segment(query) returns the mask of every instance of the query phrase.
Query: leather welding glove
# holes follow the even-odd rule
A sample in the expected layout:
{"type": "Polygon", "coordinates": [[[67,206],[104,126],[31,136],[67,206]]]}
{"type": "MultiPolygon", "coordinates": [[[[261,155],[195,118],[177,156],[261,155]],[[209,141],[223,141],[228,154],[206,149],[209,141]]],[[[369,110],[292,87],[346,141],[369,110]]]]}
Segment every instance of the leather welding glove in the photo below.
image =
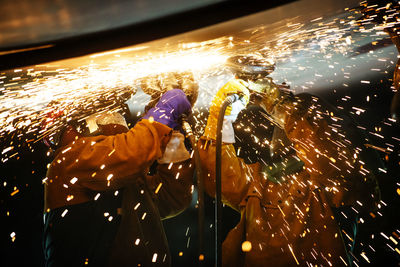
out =
{"type": "Polygon", "coordinates": [[[185,138],[183,134],[178,131],[173,131],[171,138],[167,145],[163,155],[158,161],[159,164],[164,164],[182,162],[190,158],[190,154],[186,148],[184,142],[185,138]]]}
{"type": "Polygon", "coordinates": [[[165,125],[173,129],[179,129],[181,126],[179,122],[181,115],[186,114],[190,114],[191,110],[191,105],[183,91],[179,89],[173,89],[164,93],[161,97],[157,104],[146,113],[143,119],[147,119],[156,121],[165,125]]]}
{"type": "Polygon", "coordinates": [[[234,143],[235,141],[233,128],[232,124],[236,119],[239,112],[244,108],[245,108],[249,101],[249,91],[247,88],[248,84],[244,81],[240,79],[233,79],[228,82],[218,91],[213,100],[209,112],[209,116],[207,121],[207,125],[205,131],[204,136],[209,139],[215,140],[216,136],[217,126],[220,109],[224,101],[229,95],[237,94],[241,97],[236,101],[226,108],[223,126],[222,129],[222,141],[225,143],[234,143]]]}

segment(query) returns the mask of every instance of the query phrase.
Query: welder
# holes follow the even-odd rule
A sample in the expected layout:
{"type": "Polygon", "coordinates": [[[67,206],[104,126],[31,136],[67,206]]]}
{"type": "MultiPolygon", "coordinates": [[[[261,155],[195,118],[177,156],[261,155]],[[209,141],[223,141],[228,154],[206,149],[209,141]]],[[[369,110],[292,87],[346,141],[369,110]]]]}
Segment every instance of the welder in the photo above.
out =
{"type": "Polygon", "coordinates": [[[184,138],[180,131],[179,116],[191,112],[191,104],[182,90],[172,89],[162,95],[158,101],[133,128],[129,129],[122,115],[116,112],[95,113],[80,119],[80,123],[70,123],[56,138],[51,139],[57,148],[54,159],[49,166],[45,183],[45,208],[44,247],[46,266],[170,266],[170,255],[161,219],[172,217],[183,211],[191,203],[193,167],[189,153],[184,144],[184,138]],[[156,172],[149,176],[149,168],[157,163],[156,172]]]}
{"type": "MultiPolygon", "coordinates": [[[[319,98],[306,94],[295,96],[289,92],[282,90],[267,76],[272,68],[265,64],[264,74],[262,60],[248,56],[230,58],[229,64],[237,62],[232,69],[236,78],[230,81],[219,90],[212,103],[204,136],[199,141],[200,153],[203,168],[205,188],[210,196],[215,196],[215,163],[216,117],[224,97],[230,94],[247,95],[246,91],[255,92],[260,97],[259,104],[268,119],[285,134],[280,140],[266,129],[265,136],[255,136],[258,141],[260,152],[256,158],[256,162],[248,162],[249,157],[239,158],[234,147],[234,130],[229,119],[229,112],[225,117],[222,135],[222,202],[241,213],[240,223],[228,233],[222,247],[222,261],[224,266],[262,266],[271,265],[280,266],[303,265],[349,265],[349,260],[338,223],[335,219],[333,208],[351,207],[361,214],[373,208],[379,196],[374,175],[364,165],[360,151],[348,138],[354,135],[349,124],[319,98]],[[273,172],[267,172],[266,169],[272,170],[275,166],[261,144],[283,144],[280,149],[273,147],[272,152],[284,151],[285,161],[284,167],[292,166],[287,170],[280,171],[280,175],[273,177],[273,172]]],[[[235,124],[246,130],[252,120],[247,119],[235,124]]],[[[240,104],[243,108],[243,99],[240,104]]]]}

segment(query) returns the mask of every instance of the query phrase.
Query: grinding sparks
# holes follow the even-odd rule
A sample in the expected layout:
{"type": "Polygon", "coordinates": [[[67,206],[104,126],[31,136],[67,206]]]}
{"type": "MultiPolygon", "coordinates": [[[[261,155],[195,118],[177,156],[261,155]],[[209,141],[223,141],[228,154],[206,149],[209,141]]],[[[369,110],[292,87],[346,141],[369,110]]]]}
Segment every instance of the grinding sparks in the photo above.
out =
{"type": "Polygon", "coordinates": [[[61,215],[61,217],[65,217],[66,213],[67,215],[68,209],[65,209],[61,215]]]}
{"type": "Polygon", "coordinates": [[[10,235],[12,243],[13,242],[14,242],[16,238],[16,236],[15,232],[12,232],[10,235]]]}
{"type": "Polygon", "coordinates": [[[289,244],[288,246],[290,251],[292,255],[295,260],[297,265],[300,265],[295,255],[291,246],[289,244]]]}
{"type": "Polygon", "coordinates": [[[162,183],[160,183],[157,187],[155,191],[155,194],[158,194],[159,190],[161,189],[162,183]]]}
{"type": "Polygon", "coordinates": [[[363,252],[360,254],[369,264],[370,262],[370,261],[366,255],[365,252],[363,252]]]}
{"type": "MultiPolygon", "coordinates": [[[[322,16],[320,18],[310,21],[315,28],[310,27],[300,23],[286,23],[287,28],[266,43],[259,42],[263,35],[263,31],[254,30],[251,38],[244,42],[229,36],[198,43],[186,43],[178,44],[175,50],[155,53],[150,51],[151,47],[143,46],[122,49],[91,55],[92,60],[101,59],[111,55],[119,55],[109,60],[106,65],[99,63],[92,63],[75,69],[63,68],[35,68],[25,71],[21,69],[15,70],[13,75],[24,75],[10,78],[12,82],[5,82],[4,95],[0,96],[0,108],[2,112],[0,119],[0,124],[3,132],[14,132],[19,129],[26,129],[38,132],[37,138],[39,139],[49,134],[56,128],[61,126],[59,122],[49,121],[50,125],[45,131],[40,129],[41,119],[50,112],[57,111],[63,111],[66,121],[78,116],[77,107],[90,106],[100,97],[112,98],[116,95],[135,91],[140,79],[147,76],[173,71],[194,71],[198,74],[219,71],[229,55],[236,53],[234,49],[257,51],[276,59],[288,57],[292,53],[310,48],[309,46],[318,45],[327,50],[329,43],[341,51],[351,44],[350,36],[343,37],[351,28],[340,29],[335,22],[324,27],[320,27],[322,16]],[[52,101],[53,106],[42,109],[52,101]],[[141,57],[134,56],[140,50],[141,57]],[[302,40],[301,45],[298,40],[302,40]],[[275,44],[272,48],[270,44],[275,44]]],[[[6,81],[7,76],[3,76],[6,81]]]]}
{"type": "Polygon", "coordinates": [[[134,210],[137,210],[141,204],[142,203],[137,203],[134,208],[134,210]]]}
{"type": "MultiPolygon", "coordinates": [[[[161,53],[157,56],[150,52],[147,57],[131,58],[130,52],[137,50],[136,48],[121,50],[117,52],[124,55],[120,58],[115,58],[109,65],[91,64],[74,69],[42,67],[36,69],[20,70],[11,74],[12,76],[21,75],[17,77],[10,77],[12,82],[8,81],[8,76],[4,76],[5,83],[1,89],[0,100],[0,126],[2,135],[20,131],[36,132],[37,140],[48,135],[67,121],[85,116],[80,109],[83,107],[98,106],[97,99],[109,99],[111,103],[113,98],[118,95],[134,92],[141,78],[170,71],[184,71],[189,70],[198,72],[223,64],[227,57],[219,46],[215,48],[205,44],[199,43],[186,48],[183,46],[176,51],[161,53]],[[48,114],[59,114],[64,122],[53,120],[48,114]],[[43,129],[43,120],[48,117],[46,121],[47,127],[43,129]]],[[[11,146],[1,152],[5,154],[12,150],[11,146]]],[[[93,59],[103,55],[92,55],[93,59]]],[[[107,104],[102,109],[107,110],[107,104]]]]}
{"type": "Polygon", "coordinates": [[[156,262],[157,260],[157,253],[154,253],[152,258],[152,262],[156,262]]]}
{"type": "MultiPolygon", "coordinates": [[[[199,43],[180,43],[173,47],[152,51],[150,45],[127,48],[91,55],[89,63],[83,63],[78,67],[68,67],[59,62],[45,66],[36,66],[29,69],[15,69],[0,77],[0,131],[2,136],[12,136],[13,140],[6,140],[1,155],[3,162],[20,156],[17,141],[28,145],[48,136],[71,120],[84,120],[93,107],[107,112],[112,106],[113,100],[126,93],[133,93],[140,89],[141,78],[173,71],[193,71],[200,84],[199,100],[207,107],[218,88],[229,78],[224,63],[229,56],[236,53],[255,54],[273,59],[278,65],[273,77],[292,85],[288,91],[295,93],[317,90],[321,81],[331,84],[332,93],[336,94],[340,88],[350,87],[353,82],[367,90],[368,96],[362,96],[363,101],[355,103],[353,94],[339,96],[336,106],[342,111],[348,112],[361,120],[367,116],[374,115],[373,108],[380,96],[381,89],[370,76],[359,77],[358,61],[361,57],[375,65],[364,70],[368,75],[377,74],[388,76],[395,63],[394,59],[375,47],[379,46],[382,40],[374,41],[366,51],[357,50],[354,44],[385,36],[384,30],[390,23],[371,25],[371,18],[358,20],[349,14],[342,17],[318,17],[303,23],[294,22],[289,19],[275,28],[280,30],[269,34],[270,27],[261,26],[248,30],[251,35],[243,39],[227,36],[199,43]],[[25,134],[33,134],[34,138],[25,138],[25,134]],[[81,114],[82,106],[87,114],[81,114]],[[300,81],[295,81],[295,74],[300,81]],[[53,119],[58,115],[60,120],[53,119]]],[[[332,169],[343,172],[343,176],[336,180],[328,175],[322,186],[314,181],[302,181],[297,174],[285,175],[276,183],[283,186],[297,185],[299,189],[295,194],[303,195],[308,188],[313,191],[312,197],[317,202],[321,201],[317,192],[323,188],[323,194],[329,195],[351,190],[346,186],[355,173],[367,181],[368,177],[374,174],[362,160],[361,149],[349,150],[353,140],[347,140],[341,125],[345,124],[337,113],[312,112],[320,107],[316,105],[309,108],[311,116],[307,119],[311,126],[323,120],[332,123],[322,137],[325,143],[337,148],[336,153],[328,153],[311,142],[293,148],[308,165],[302,170],[320,175],[315,159],[306,157],[308,151],[315,151],[317,160],[323,158],[332,169]]],[[[359,147],[372,149],[387,161],[398,151],[399,138],[388,136],[384,131],[398,122],[392,118],[388,118],[377,125],[361,125],[357,128],[368,133],[368,138],[360,141],[359,147]],[[378,145],[371,145],[379,138],[378,145]]],[[[278,231],[271,233],[272,239],[279,235],[285,237],[292,235],[292,226],[285,221],[294,215],[301,224],[306,224],[310,207],[282,199],[287,193],[284,188],[277,195],[283,201],[276,205],[285,223],[278,231]]],[[[392,246],[398,246],[398,232],[376,230],[392,246]]],[[[204,113],[194,107],[196,127],[205,128],[204,113]]],[[[300,234],[303,239],[316,231],[325,231],[326,226],[316,229],[308,224],[300,234]]],[[[374,221],[385,215],[385,204],[365,219],[374,221]]],[[[302,260],[303,255],[294,247],[287,245],[296,263],[300,264],[295,254],[302,260]]],[[[359,213],[369,203],[355,200],[357,210],[352,207],[352,212],[359,213]]],[[[95,179],[104,174],[105,164],[88,176],[95,179]]],[[[244,252],[252,251],[252,242],[246,241],[241,244],[244,252]]],[[[372,256],[363,252],[355,257],[361,257],[369,263],[372,256]]],[[[317,243],[311,254],[316,260],[320,253],[317,243]]],[[[266,145],[266,149],[275,147],[267,140],[255,140],[266,145]]],[[[74,177],[62,187],[67,188],[79,180],[74,177]]],[[[7,194],[14,196],[20,191],[11,187],[7,194]]],[[[379,170],[381,174],[394,174],[382,166],[379,170]]],[[[353,237],[342,230],[345,239],[353,241],[353,237]]],[[[133,209],[140,211],[143,207],[133,202],[133,209]]],[[[394,189],[397,198],[400,194],[399,183],[394,189]]],[[[321,256],[330,264],[331,254],[321,256]]],[[[111,158],[116,154],[114,149],[105,155],[111,158]]],[[[349,220],[348,214],[342,211],[339,216],[349,220]]],[[[114,220],[110,213],[104,213],[108,221],[114,220]]],[[[163,184],[159,183],[154,192],[158,194],[163,184]]],[[[67,154],[73,147],[66,147],[61,153],[67,154]]],[[[254,250],[265,247],[254,242],[254,250]]],[[[157,253],[153,254],[152,262],[157,262],[157,253]]],[[[74,195],[67,195],[67,201],[73,200],[74,195]]],[[[271,177],[264,175],[266,185],[271,177]]],[[[394,251],[400,254],[399,249],[388,246],[394,251]]],[[[107,181],[111,181],[113,174],[108,174],[107,181]]],[[[98,200],[101,193],[97,193],[93,200],[98,200]]],[[[143,100],[135,99],[134,106],[143,100]]],[[[60,217],[67,216],[66,208],[60,217]]],[[[135,246],[139,245],[141,239],[136,239],[135,246]]],[[[341,238],[340,233],[335,233],[335,238],[341,238]]],[[[134,111],[138,117],[143,111],[134,111]]],[[[266,228],[273,229],[268,221],[266,228]]],[[[145,219],[147,213],[143,213],[141,219],[145,219]]],[[[149,121],[154,123],[154,118],[150,116],[149,121]]],[[[287,145],[284,155],[291,146],[287,145]]],[[[179,180],[180,172],[174,177],[179,180]]],[[[90,142],[94,148],[97,142],[90,142]]],[[[112,165],[106,165],[110,172],[112,165]]],[[[257,219],[257,226],[263,224],[257,219]]],[[[340,258],[347,267],[346,260],[340,258]]],[[[239,148],[237,156],[243,151],[239,148]]],[[[42,182],[50,183],[47,178],[42,182]]],[[[56,163],[61,165],[64,159],[56,163]]],[[[167,168],[172,169],[172,162],[167,168]]],[[[324,217],[323,213],[315,215],[324,217]]],[[[287,251],[283,245],[281,249],[287,251]]]]}
{"type": "Polygon", "coordinates": [[[19,189],[17,189],[13,191],[10,195],[12,196],[16,195],[19,191],[19,189]]]}

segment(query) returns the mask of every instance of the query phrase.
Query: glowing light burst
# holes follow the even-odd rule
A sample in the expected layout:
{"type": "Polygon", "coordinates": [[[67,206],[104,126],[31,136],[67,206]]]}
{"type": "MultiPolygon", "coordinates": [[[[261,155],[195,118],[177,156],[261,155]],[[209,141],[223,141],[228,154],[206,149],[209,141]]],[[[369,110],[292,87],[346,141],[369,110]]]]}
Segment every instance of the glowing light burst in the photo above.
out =
{"type": "MultiPolygon", "coordinates": [[[[41,121],[46,114],[55,110],[66,110],[67,121],[77,115],[82,107],[89,108],[98,98],[107,99],[114,98],[121,94],[135,91],[139,79],[148,76],[173,71],[193,71],[197,78],[221,73],[226,58],[234,53],[253,53],[268,57],[274,60],[281,60],[290,56],[293,52],[304,49],[308,46],[317,44],[323,49],[327,47],[334,49],[346,47],[346,39],[342,38],[347,29],[338,28],[336,20],[323,26],[319,25],[310,29],[299,23],[289,23],[279,28],[279,32],[265,41],[265,27],[262,26],[252,30],[249,40],[237,40],[232,37],[223,37],[199,43],[184,43],[177,46],[175,50],[148,54],[140,58],[132,58],[130,54],[147,49],[147,46],[129,48],[96,54],[88,57],[93,61],[91,63],[74,69],[48,66],[39,66],[26,70],[18,70],[1,77],[1,82],[4,87],[0,88],[0,126],[2,135],[9,134],[19,129],[26,131],[38,131],[41,121]],[[114,56],[104,64],[100,64],[95,61],[110,56],[114,56]],[[45,106],[52,101],[57,101],[50,107],[45,106]]],[[[212,91],[205,87],[206,92],[199,95],[203,98],[210,98],[213,94],[216,87],[211,85],[212,91]]],[[[57,62],[52,65],[62,65],[62,62],[57,62]]],[[[60,126],[57,122],[53,128],[60,126]]]]}
{"type": "MultiPolygon", "coordinates": [[[[73,118],[84,117],[85,112],[93,112],[93,108],[105,110],[111,106],[114,98],[137,90],[141,78],[152,75],[174,71],[192,71],[200,84],[199,105],[207,106],[216,91],[227,78],[223,64],[227,58],[233,54],[255,54],[279,62],[290,61],[294,54],[305,51],[311,51],[311,54],[324,54],[328,63],[334,53],[347,54],[354,40],[350,37],[353,31],[368,31],[364,28],[360,29],[353,16],[328,18],[320,18],[300,23],[294,19],[269,25],[262,25],[246,30],[237,37],[226,36],[202,42],[180,43],[173,45],[159,45],[155,48],[150,45],[140,46],[105,52],[82,58],[83,65],[79,66],[78,58],[78,67],[72,68],[62,61],[26,69],[19,69],[0,75],[0,133],[4,136],[12,134],[21,135],[32,132],[38,135],[34,138],[39,139],[73,118]],[[46,131],[41,130],[41,120],[53,111],[64,111],[64,119],[52,122],[46,131]],[[219,77],[206,82],[201,81],[208,77],[219,77]],[[104,100],[110,102],[100,107],[104,100]]],[[[314,84],[313,79],[322,76],[316,73],[305,83],[314,84]]],[[[295,66],[299,70],[311,68],[307,66],[295,66]]],[[[382,31],[381,27],[376,25],[377,32],[382,31]]],[[[286,71],[291,74],[294,70],[290,68],[286,71]]],[[[371,35],[374,29],[367,29],[371,35]]],[[[199,121],[199,126],[205,124],[199,121]]],[[[303,85],[304,89],[310,85],[303,85]]],[[[285,71],[285,66],[280,69],[285,71]]]]}
{"type": "MultiPolygon", "coordinates": [[[[25,70],[15,70],[6,76],[2,76],[0,81],[3,86],[0,90],[0,122],[2,135],[10,134],[18,130],[33,131],[40,129],[40,124],[45,115],[55,110],[65,110],[66,120],[74,117],[81,111],[82,107],[89,108],[96,101],[112,100],[122,94],[136,91],[138,79],[151,75],[172,71],[189,70],[198,73],[216,65],[221,64],[225,61],[226,57],[216,49],[210,48],[204,49],[200,47],[156,55],[138,60],[130,60],[118,57],[104,65],[94,63],[74,69],[57,69],[51,66],[39,66],[25,70]],[[51,101],[57,101],[50,107],[46,107],[51,101]]],[[[132,50],[122,50],[123,53],[132,50]]],[[[55,127],[60,126],[55,122],[55,127]]]]}
{"type": "MultiPolygon", "coordinates": [[[[351,12],[339,17],[313,19],[303,23],[292,21],[279,22],[272,25],[261,25],[245,31],[240,35],[246,37],[233,37],[227,36],[199,43],[180,43],[173,47],[166,47],[165,51],[147,52],[152,47],[143,46],[105,52],[89,56],[90,63],[74,68],[63,66],[63,62],[58,62],[45,66],[37,66],[28,69],[18,70],[0,74],[0,132],[3,137],[15,135],[22,141],[27,141],[25,135],[34,134],[34,139],[38,140],[67,121],[77,117],[83,117],[89,114],[82,114],[82,109],[89,113],[95,106],[104,111],[114,106],[113,100],[125,94],[136,91],[142,78],[172,71],[192,71],[200,85],[199,100],[207,107],[215,93],[227,79],[224,63],[228,57],[234,54],[255,54],[263,57],[267,57],[276,62],[289,62],[293,65],[287,72],[310,70],[312,67],[306,64],[302,65],[293,59],[293,55],[307,51],[309,57],[321,56],[321,61],[336,74],[343,75],[338,80],[351,78],[357,70],[350,67],[346,70],[336,71],[336,63],[333,59],[336,54],[353,56],[353,44],[366,36],[370,36],[382,38],[386,27],[397,25],[397,21],[372,25],[369,19],[357,20],[351,12]],[[41,129],[41,124],[46,115],[57,110],[66,111],[64,120],[53,122],[53,126],[46,130],[41,129]],[[103,107],[99,102],[107,102],[103,107]],[[360,33],[357,38],[353,33],[360,33]]],[[[319,150],[310,143],[304,146],[316,151],[317,157],[325,157],[330,160],[329,164],[336,168],[342,167],[348,169],[360,165],[359,174],[367,177],[368,171],[359,157],[359,148],[347,154],[343,150],[350,141],[344,139],[342,143],[333,141],[338,149],[337,154],[333,157],[319,150]],[[339,162],[345,162],[345,166],[340,166],[339,162]]],[[[388,142],[384,148],[370,144],[365,145],[382,153],[390,153],[394,146],[390,142],[400,143],[400,139],[386,137],[378,128],[368,133],[388,142]]],[[[365,58],[386,63],[385,68],[376,68],[372,70],[383,75],[393,63],[389,59],[372,53],[366,53],[365,58]]],[[[12,139],[5,143],[2,153],[3,161],[15,155],[17,147],[12,139]]],[[[316,69],[312,69],[312,73],[302,85],[302,89],[310,88],[317,80],[325,77],[316,69]]],[[[307,185],[297,182],[295,175],[282,178],[303,187],[314,186],[310,180],[307,185]]],[[[338,118],[333,114],[329,114],[333,126],[332,131],[340,135],[341,128],[335,125],[338,118]]],[[[204,128],[206,120],[202,120],[203,113],[196,109],[198,115],[195,119],[199,128],[204,128]]],[[[381,233],[395,245],[394,251],[400,254],[398,247],[398,229],[395,238],[381,233]]],[[[308,211],[294,204],[298,214],[298,219],[302,221],[308,211]]],[[[367,109],[354,106],[350,108],[358,116],[368,113],[367,109]]],[[[324,189],[328,192],[338,192],[337,184],[333,183],[324,189]]],[[[289,249],[296,263],[299,263],[290,244],[289,249]]],[[[283,217],[290,216],[283,212],[284,204],[278,207],[283,217]]],[[[362,258],[369,262],[370,255],[363,252],[362,258]]],[[[388,119],[384,123],[390,126],[396,121],[388,119]]],[[[342,98],[343,103],[351,100],[350,95],[342,98]]],[[[379,212],[372,213],[371,217],[382,216],[379,212]]],[[[360,80],[361,84],[369,85],[370,81],[360,80]]],[[[20,191],[16,188],[11,195],[12,197],[20,191]]],[[[156,194],[160,190],[162,183],[157,186],[156,194]]],[[[157,254],[153,254],[153,261],[157,261],[157,254]]],[[[367,96],[367,102],[372,101],[372,96],[367,96]]],[[[383,174],[387,170],[380,168],[383,174]]],[[[293,205],[285,201],[286,206],[293,205]]],[[[67,208],[62,216],[67,215],[67,208]]],[[[138,238],[134,244],[139,245],[138,238]]],[[[338,105],[339,110],[345,108],[338,105]]],[[[359,201],[359,207],[364,205],[359,201]]]]}

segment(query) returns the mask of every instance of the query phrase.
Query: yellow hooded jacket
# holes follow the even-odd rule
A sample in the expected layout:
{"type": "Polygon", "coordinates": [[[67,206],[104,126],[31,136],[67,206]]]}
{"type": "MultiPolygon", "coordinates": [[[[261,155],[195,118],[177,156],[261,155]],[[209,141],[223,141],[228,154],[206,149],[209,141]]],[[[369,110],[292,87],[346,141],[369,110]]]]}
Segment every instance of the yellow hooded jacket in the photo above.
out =
{"type": "MultiPolygon", "coordinates": [[[[267,179],[261,172],[260,163],[246,165],[243,160],[236,156],[236,152],[232,144],[222,144],[222,201],[242,214],[238,225],[230,231],[223,244],[222,255],[223,266],[302,266],[320,264],[327,266],[341,266],[347,264],[348,260],[341,233],[332,211],[334,207],[352,206],[360,212],[373,208],[379,195],[373,174],[358,161],[356,149],[341,131],[329,124],[324,115],[327,110],[317,98],[306,95],[296,96],[296,103],[288,115],[284,129],[298,156],[304,163],[303,169],[286,177],[282,183],[275,183],[267,179]],[[241,244],[245,241],[251,242],[251,249],[247,252],[243,252],[241,244]]],[[[202,137],[199,141],[199,149],[204,176],[205,190],[210,196],[215,197],[215,141],[202,137]]],[[[335,114],[328,114],[336,121],[335,114]]]]}

